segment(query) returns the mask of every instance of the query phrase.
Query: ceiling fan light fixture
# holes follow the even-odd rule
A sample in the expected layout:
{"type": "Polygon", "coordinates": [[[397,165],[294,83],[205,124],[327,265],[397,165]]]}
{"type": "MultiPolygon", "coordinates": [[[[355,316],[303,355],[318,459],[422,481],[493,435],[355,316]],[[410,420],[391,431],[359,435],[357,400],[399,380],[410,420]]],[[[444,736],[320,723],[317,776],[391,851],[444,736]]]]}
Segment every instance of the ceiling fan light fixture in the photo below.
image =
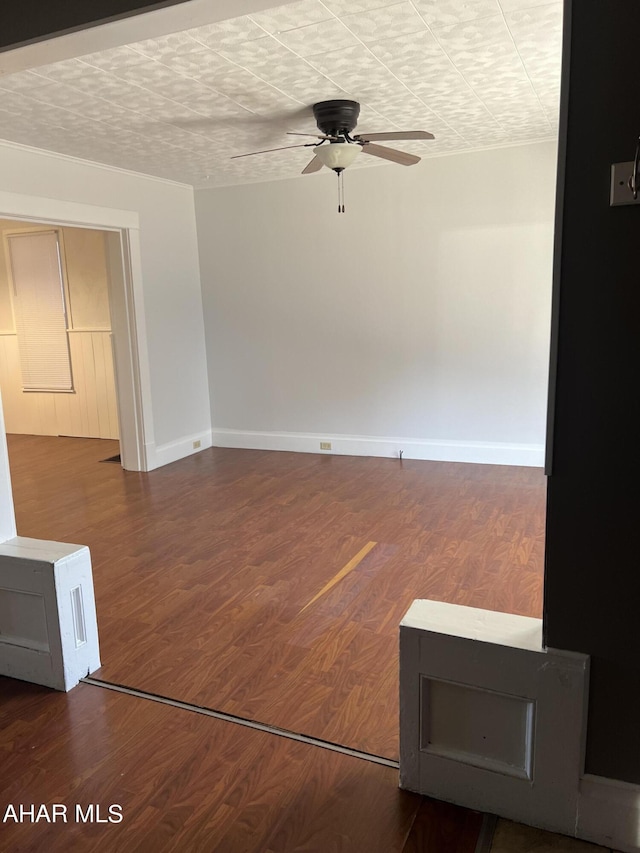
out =
{"type": "Polygon", "coordinates": [[[352,164],[361,150],[361,146],[344,141],[319,145],[313,149],[314,154],[319,158],[324,165],[333,170],[341,170],[352,164]]]}

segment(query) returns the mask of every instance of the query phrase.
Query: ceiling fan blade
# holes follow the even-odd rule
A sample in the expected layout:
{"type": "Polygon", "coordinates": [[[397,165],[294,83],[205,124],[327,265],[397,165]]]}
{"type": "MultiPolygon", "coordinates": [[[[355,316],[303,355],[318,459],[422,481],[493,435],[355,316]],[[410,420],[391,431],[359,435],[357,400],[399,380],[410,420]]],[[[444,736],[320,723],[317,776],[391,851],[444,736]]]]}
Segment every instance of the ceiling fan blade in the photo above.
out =
{"type": "Polygon", "coordinates": [[[389,148],[369,143],[362,146],[362,152],[403,165],[407,166],[415,164],[419,162],[421,158],[415,155],[389,148]]]}
{"type": "Polygon", "coordinates": [[[423,131],[409,131],[405,132],[401,131],[396,132],[395,131],[385,132],[363,133],[356,136],[355,139],[368,140],[428,140],[435,139],[434,135],[429,132],[423,131]]]}
{"type": "Polygon", "coordinates": [[[319,171],[324,165],[318,156],[315,156],[308,164],[302,172],[302,174],[308,174],[319,171]]]}
{"type": "Polygon", "coordinates": [[[285,150],[301,147],[315,147],[315,143],[309,143],[305,144],[300,144],[291,146],[287,146],[246,153],[246,154],[232,156],[230,159],[236,159],[244,157],[253,156],[257,154],[268,153],[276,151],[285,150]]]}

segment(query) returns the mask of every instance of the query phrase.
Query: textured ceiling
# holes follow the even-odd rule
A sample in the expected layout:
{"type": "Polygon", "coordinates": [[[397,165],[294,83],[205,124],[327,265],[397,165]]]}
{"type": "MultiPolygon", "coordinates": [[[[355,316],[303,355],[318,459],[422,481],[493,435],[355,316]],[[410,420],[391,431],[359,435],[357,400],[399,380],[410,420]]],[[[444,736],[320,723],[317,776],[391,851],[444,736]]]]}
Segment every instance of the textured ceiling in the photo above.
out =
{"type": "MultiPolygon", "coordinates": [[[[319,100],[346,98],[361,102],[357,132],[388,130],[427,130],[435,134],[435,141],[396,143],[397,147],[423,157],[556,138],[559,94],[562,0],[302,0],[277,8],[0,77],[0,138],[36,147],[203,187],[292,177],[300,173],[313,154],[307,147],[233,160],[231,155],[303,141],[284,134],[286,130],[315,132],[310,105],[319,100]]],[[[385,163],[377,158],[360,156],[351,169],[385,163]]]]}

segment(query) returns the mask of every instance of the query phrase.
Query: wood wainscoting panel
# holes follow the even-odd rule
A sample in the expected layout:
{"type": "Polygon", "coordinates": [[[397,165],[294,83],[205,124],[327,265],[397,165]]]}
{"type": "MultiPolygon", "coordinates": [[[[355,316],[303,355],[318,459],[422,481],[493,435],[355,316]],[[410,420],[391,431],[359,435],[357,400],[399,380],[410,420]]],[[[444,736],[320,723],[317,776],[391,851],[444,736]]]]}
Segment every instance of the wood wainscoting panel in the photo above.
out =
{"type": "Polygon", "coordinates": [[[110,330],[82,330],[69,333],[69,341],[74,383],[74,394],[55,394],[55,404],[59,435],[109,439],[118,439],[118,429],[116,393],[110,330]]]}
{"type": "Polygon", "coordinates": [[[30,435],[77,436],[92,438],[117,439],[119,434],[116,391],[110,330],[69,332],[69,341],[74,389],[72,393],[26,392],[22,389],[17,338],[15,334],[0,334],[0,388],[2,392],[6,428],[7,432],[30,435]]]}

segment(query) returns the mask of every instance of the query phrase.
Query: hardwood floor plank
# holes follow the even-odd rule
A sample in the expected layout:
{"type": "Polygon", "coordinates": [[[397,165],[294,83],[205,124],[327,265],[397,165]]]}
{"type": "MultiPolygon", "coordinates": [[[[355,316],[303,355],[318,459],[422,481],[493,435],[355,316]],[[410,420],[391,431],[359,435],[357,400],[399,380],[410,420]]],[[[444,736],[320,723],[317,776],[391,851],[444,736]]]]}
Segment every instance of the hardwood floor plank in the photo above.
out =
{"type": "Polygon", "coordinates": [[[533,616],[541,616],[546,480],[539,469],[224,449],[213,448],[147,474],[125,472],[117,465],[99,463],[119,451],[115,441],[9,435],[8,440],[19,534],[89,545],[91,550],[103,665],[98,675],[107,680],[218,709],[397,759],[397,625],[414,598],[428,598],[533,616]],[[378,543],[331,588],[331,580],[370,542],[378,543]]]}
{"type": "Polygon", "coordinates": [[[69,823],[3,823],[0,830],[0,852],[72,851],[79,853],[98,850],[147,853],[164,851],[232,853],[290,853],[294,851],[400,853],[420,803],[419,796],[397,790],[397,771],[358,759],[134,697],[82,684],[66,695],[35,686],[0,677],[0,753],[4,767],[0,779],[0,800],[3,816],[8,804],[66,804],[69,823]],[[73,815],[75,804],[98,804],[105,815],[110,804],[122,805],[122,824],[77,824],[73,815]]]}
{"type": "Polygon", "coordinates": [[[358,565],[365,557],[378,543],[374,542],[368,542],[352,559],[348,561],[338,573],[326,583],[324,587],[302,608],[301,613],[318,600],[322,596],[328,592],[341,580],[348,574],[355,569],[358,565]]]}

